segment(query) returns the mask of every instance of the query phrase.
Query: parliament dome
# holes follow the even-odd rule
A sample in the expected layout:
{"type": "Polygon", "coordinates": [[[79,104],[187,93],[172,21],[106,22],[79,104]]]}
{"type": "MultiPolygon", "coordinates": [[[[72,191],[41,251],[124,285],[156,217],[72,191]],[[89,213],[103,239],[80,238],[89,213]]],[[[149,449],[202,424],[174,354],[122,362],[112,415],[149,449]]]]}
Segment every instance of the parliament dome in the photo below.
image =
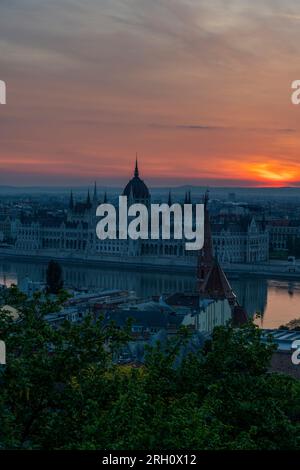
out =
{"type": "Polygon", "coordinates": [[[134,177],[128,182],[123,192],[123,195],[128,197],[133,197],[133,199],[138,200],[150,199],[150,194],[147,186],[144,182],[144,181],[140,179],[139,174],[138,165],[137,161],[136,161],[134,173],[134,177]]]}

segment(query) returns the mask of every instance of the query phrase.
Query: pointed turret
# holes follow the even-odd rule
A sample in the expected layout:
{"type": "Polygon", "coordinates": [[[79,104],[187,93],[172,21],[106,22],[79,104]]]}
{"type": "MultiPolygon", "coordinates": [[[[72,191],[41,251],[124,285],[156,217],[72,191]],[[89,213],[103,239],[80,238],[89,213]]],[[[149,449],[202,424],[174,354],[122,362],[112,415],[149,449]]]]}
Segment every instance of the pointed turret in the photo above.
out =
{"type": "Polygon", "coordinates": [[[185,195],[184,204],[191,204],[191,191],[189,190],[187,191],[186,191],[185,195]]]}
{"type": "Polygon", "coordinates": [[[94,187],[93,200],[93,204],[96,205],[97,205],[98,201],[97,189],[97,185],[95,180],[94,187]]]}
{"type": "Polygon", "coordinates": [[[209,194],[207,190],[204,197],[204,246],[199,252],[198,256],[197,277],[200,290],[213,265],[214,261],[213,244],[209,214],[208,210],[208,206],[209,194]]]}
{"type": "Polygon", "coordinates": [[[216,251],[216,255],[214,258],[214,253],[211,227],[208,209],[209,193],[207,190],[204,197],[204,245],[198,256],[198,274],[197,272],[199,290],[201,296],[218,300],[222,300],[227,299],[232,306],[236,304],[236,297],[224,272],[219,262],[217,250],[216,251]]]}
{"type": "Polygon", "coordinates": [[[92,204],[91,203],[90,193],[88,189],[87,199],[86,202],[86,206],[87,208],[91,208],[92,204]]]}
{"type": "Polygon", "coordinates": [[[230,305],[234,305],[236,301],[236,297],[223,270],[220,265],[217,259],[215,258],[212,266],[209,272],[203,282],[200,288],[200,294],[205,297],[217,300],[222,300],[226,299],[229,301],[230,305]]]}
{"type": "Polygon", "coordinates": [[[168,200],[168,206],[171,206],[172,204],[171,191],[169,191],[168,200]]]}
{"type": "Polygon", "coordinates": [[[108,200],[107,197],[107,193],[105,190],[103,203],[106,204],[108,200]]]}
{"type": "Polygon", "coordinates": [[[69,209],[72,210],[74,209],[74,204],[73,191],[71,190],[70,194],[69,205],[69,209]]]}
{"type": "Polygon", "coordinates": [[[135,177],[139,177],[138,162],[137,153],[136,155],[136,159],[135,166],[134,175],[135,177]]]}

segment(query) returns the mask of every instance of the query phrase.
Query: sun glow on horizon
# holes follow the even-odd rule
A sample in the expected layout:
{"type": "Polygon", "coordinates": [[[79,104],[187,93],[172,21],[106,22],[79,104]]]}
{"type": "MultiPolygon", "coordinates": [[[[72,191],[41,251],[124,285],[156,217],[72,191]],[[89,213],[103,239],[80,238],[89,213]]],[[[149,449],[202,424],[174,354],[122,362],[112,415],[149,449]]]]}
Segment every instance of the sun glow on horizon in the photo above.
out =
{"type": "Polygon", "coordinates": [[[285,183],[292,183],[300,180],[300,165],[294,164],[289,166],[282,162],[271,160],[272,161],[260,162],[254,162],[248,163],[242,166],[243,171],[247,173],[259,183],[265,183],[269,186],[276,186],[281,185],[285,183]]]}

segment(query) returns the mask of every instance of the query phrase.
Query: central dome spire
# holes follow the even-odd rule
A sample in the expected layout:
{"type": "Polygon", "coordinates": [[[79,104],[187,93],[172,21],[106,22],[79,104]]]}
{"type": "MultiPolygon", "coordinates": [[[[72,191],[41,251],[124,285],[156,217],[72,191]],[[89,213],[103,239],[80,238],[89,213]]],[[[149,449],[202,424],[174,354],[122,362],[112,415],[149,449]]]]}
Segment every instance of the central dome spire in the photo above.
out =
{"type": "Polygon", "coordinates": [[[129,197],[133,198],[136,201],[149,201],[150,197],[150,194],[148,189],[146,185],[139,175],[138,162],[137,153],[136,155],[136,159],[135,164],[134,175],[132,179],[128,182],[123,192],[123,195],[129,197]]]}
{"type": "Polygon", "coordinates": [[[138,164],[138,160],[137,155],[136,153],[136,158],[135,167],[134,176],[137,177],[139,176],[138,164]]]}

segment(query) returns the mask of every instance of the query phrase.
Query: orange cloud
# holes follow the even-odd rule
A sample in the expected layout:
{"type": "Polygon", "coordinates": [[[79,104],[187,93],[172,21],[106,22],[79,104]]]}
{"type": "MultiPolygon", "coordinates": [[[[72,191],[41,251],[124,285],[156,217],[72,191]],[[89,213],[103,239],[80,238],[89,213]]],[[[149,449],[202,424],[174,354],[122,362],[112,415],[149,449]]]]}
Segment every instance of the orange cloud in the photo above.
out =
{"type": "Polygon", "coordinates": [[[281,185],[285,183],[292,183],[300,180],[300,164],[294,163],[287,163],[283,161],[271,160],[267,160],[265,161],[258,161],[246,163],[239,166],[243,172],[245,177],[248,178],[255,179],[259,182],[264,183],[268,185],[276,186],[281,185]]]}

